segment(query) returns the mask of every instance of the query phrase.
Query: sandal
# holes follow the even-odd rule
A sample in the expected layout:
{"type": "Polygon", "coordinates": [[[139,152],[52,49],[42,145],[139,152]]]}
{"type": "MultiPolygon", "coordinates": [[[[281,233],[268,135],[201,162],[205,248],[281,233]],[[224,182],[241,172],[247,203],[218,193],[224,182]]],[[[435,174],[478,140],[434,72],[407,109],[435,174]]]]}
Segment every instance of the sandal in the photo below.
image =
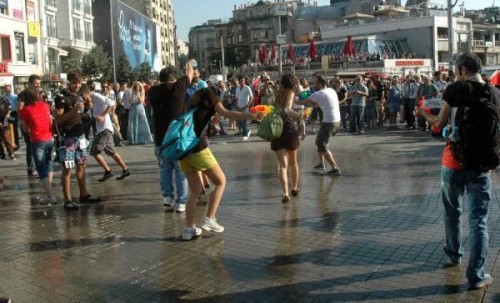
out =
{"type": "Polygon", "coordinates": [[[291,191],[291,195],[295,197],[299,195],[300,189],[298,188],[296,189],[292,189],[291,191]]]}
{"type": "Polygon", "coordinates": [[[79,206],[74,203],[75,202],[69,201],[64,204],[64,209],[74,211],[79,210],[79,206]]]}
{"type": "Polygon", "coordinates": [[[290,202],[290,197],[288,196],[283,196],[282,199],[282,203],[286,203],[290,202]]]}

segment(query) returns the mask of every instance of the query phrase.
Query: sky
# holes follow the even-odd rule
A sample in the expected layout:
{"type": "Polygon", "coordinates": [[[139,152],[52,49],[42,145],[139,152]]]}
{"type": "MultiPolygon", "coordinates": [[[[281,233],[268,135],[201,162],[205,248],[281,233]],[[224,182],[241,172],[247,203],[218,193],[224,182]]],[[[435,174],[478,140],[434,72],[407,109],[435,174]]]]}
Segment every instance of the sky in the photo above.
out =
{"type": "MultiPolygon", "coordinates": [[[[238,5],[248,3],[255,4],[258,0],[179,0],[173,0],[174,13],[177,25],[177,37],[185,41],[188,41],[188,34],[191,27],[201,25],[209,20],[220,19],[228,21],[232,16],[232,12],[234,5],[238,5]]],[[[492,0],[459,0],[457,6],[464,2],[466,9],[481,9],[492,5],[494,1],[492,0]]],[[[446,5],[448,0],[431,0],[431,2],[441,5],[446,5]]],[[[317,0],[319,6],[328,5],[330,4],[330,0],[317,0]]],[[[500,6],[500,0],[495,2],[496,6],[500,6]]],[[[402,4],[406,4],[406,0],[402,0],[402,4]]],[[[312,4],[314,0],[310,0],[312,4]]],[[[275,0],[269,0],[273,2],[275,0]]],[[[303,1],[307,3],[307,0],[303,1]]]]}

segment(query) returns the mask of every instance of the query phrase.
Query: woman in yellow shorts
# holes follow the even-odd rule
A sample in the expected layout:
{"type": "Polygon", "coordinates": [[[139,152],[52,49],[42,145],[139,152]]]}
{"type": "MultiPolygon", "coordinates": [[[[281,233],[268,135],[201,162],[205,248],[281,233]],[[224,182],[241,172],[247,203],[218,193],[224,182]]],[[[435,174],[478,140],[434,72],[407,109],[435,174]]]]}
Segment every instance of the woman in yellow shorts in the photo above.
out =
{"type": "Polygon", "coordinates": [[[194,123],[196,135],[200,138],[200,142],[196,148],[187,156],[180,160],[180,167],[186,176],[190,190],[186,205],[186,226],[182,235],[182,240],[190,240],[202,233],[202,229],[206,231],[223,232],[225,228],[218,224],[215,217],[221,199],[225,189],[226,181],[224,173],[212,153],[208,146],[207,133],[207,126],[212,116],[216,113],[233,120],[258,120],[263,116],[260,113],[250,114],[226,110],[214,88],[211,87],[202,89],[195,93],[191,98],[188,104],[188,109],[195,107],[199,107],[194,114],[194,123]],[[194,223],[195,207],[203,188],[201,176],[202,171],[214,185],[214,189],[210,194],[206,216],[199,229],[194,223]]]}

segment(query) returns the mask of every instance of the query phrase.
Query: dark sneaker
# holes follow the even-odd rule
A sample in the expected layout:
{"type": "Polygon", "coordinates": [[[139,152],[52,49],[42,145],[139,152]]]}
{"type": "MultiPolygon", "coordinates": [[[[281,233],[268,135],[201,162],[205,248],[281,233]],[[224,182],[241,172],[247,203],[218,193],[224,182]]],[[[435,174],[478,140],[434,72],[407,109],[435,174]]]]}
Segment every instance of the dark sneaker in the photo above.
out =
{"type": "Polygon", "coordinates": [[[109,179],[113,177],[113,175],[111,171],[106,171],[103,176],[103,177],[97,180],[100,182],[104,182],[109,179]]]}
{"type": "Polygon", "coordinates": [[[472,285],[470,285],[470,289],[477,289],[490,286],[492,284],[493,280],[492,276],[489,274],[485,274],[485,276],[483,280],[479,282],[472,285]]]}
{"type": "Polygon", "coordinates": [[[120,176],[115,179],[117,180],[122,180],[131,175],[130,171],[131,170],[127,169],[125,170],[124,170],[120,176]]]}
{"type": "Polygon", "coordinates": [[[92,195],[86,195],[88,196],[81,197],[79,198],[79,202],[82,203],[97,203],[102,202],[102,199],[98,197],[90,196],[92,195]]]}
{"type": "Polygon", "coordinates": [[[79,210],[79,206],[74,203],[75,202],[69,201],[64,204],[64,209],[68,210],[73,211],[79,210]]]}
{"type": "Polygon", "coordinates": [[[447,267],[451,267],[459,265],[461,262],[461,258],[458,258],[458,260],[455,260],[450,257],[447,250],[446,245],[444,245],[443,248],[445,256],[446,264],[447,267]]]}
{"type": "Polygon", "coordinates": [[[321,163],[320,163],[316,165],[312,168],[314,169],[318,169],[325,170],[325,165],[321,163]]]}
{"type": "Polygon", "coordinates": [[[11,303],[11,299],[10,298],[6,298],[2,297],[0,299],[0,303],[11,303]]]}
{"type": "Polygon", "coordinates": [[[334,168],[324,173],[327,175],[333,175],[337,176],[340,175],[340,170],[338,168],[334,168]]]}

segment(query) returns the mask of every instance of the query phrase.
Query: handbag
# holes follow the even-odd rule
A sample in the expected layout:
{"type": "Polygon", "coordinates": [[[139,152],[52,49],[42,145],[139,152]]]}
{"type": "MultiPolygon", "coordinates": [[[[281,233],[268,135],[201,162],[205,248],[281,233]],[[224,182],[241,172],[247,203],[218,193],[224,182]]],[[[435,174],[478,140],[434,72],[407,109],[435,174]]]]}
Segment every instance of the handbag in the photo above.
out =
{"type": "Polygon", "coordinates": [[[281,117],[278,113],[273,112],[266,115],[260,123],[258,128],[257,135],[261,138],[269,141],[275,139],[280,138],[282,134],[283,130],[283,121],[281,117]]]}

